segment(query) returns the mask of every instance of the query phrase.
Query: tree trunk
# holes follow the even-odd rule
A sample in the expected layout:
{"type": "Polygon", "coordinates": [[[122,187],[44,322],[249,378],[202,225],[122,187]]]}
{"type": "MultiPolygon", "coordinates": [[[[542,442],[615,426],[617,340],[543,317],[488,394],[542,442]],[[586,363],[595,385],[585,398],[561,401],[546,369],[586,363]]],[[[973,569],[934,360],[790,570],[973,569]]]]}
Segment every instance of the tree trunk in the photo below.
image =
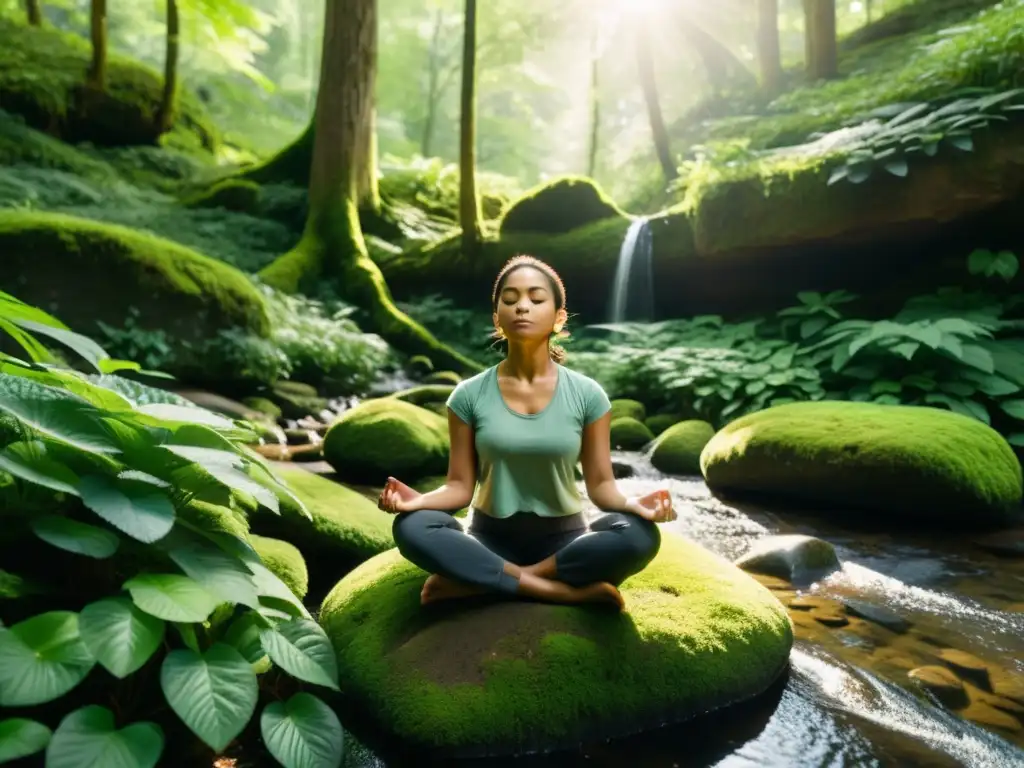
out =
{"type": "Polygon", "coordinates": [[[157,123],[158,135],[162,135],[170,130],[174,113],[177,82],[179,51],[180,20],[177,0],[167,0],[166,8],[167,18],[165,62],[163,90],[161,101],[157,115],[157,123]]]}
{"type": "Polygon", "coordinates": [[[367,327],[404,352],[429,356],[436,365],[466,373],[478,371],[480,366],[440,344],[428,332],[397,309],[378,267],[368,256],[357,212],[358,176],[361,171],[360,151],[372,122],[373,94],[376,71],[377,0],[327,0],[320,82],[314,119],[310,134],[313,147],[309,191],[309,213],[304,234],[298,245],[265,268],[259,275],[267,284],[290,293],[312,285],[323,276],[333,281],[341,297],[367,312],[367,327]]]}
{"type": "Polygon", "coordinates": [[[838,77],[838,50],[836,34],[836,12],[834,0],[803,0],[805,15],[805,41],[807,73],[811,80],[830,79],[838,77]]]}
{"type": "Polygon", "coordinates": [[[465,255],[470,256],[476,253],[482,238],[480,201],[477,193],[475,176],[476,154],[476,136],[475,113],[477,0],[466,0],[465,12],[461,98],[460,145],[460,223],[462,230],[462,248],[465,255]]]}
{"type": "Polygon", "coordinates": [[[42,14],[39,0],[25,0],[28,23],[32,26],[42,26],[42,14]]]}
{"type": "Polygon", "coordinates": [[[600,116],[599,67],[599,47],[598,32],[595,28],[592,37],[590,96],[591,105],[590,128],[587,167],[587,176],[592,178],[596,175],[600,133],[600,116]]]}
{"type": "Polygon", "coordinates": [[[96,92],[105,90],[107,62],[107,0],[91,0],[91,34],[92,56],[87,78],[87,85],[96,92]]]}
{"type": "Polygon", "coordinates": [[[635,49],[641,85],[647,108],[649,120],[656,152],[667,182],[673,181],[677,176],[677,170],[672,158],[667,130],[663,119],[655,77],[649,37],[644,19],[638,19],[635,41],[635,49]]]}
{"type": "Polygon", "coordinates": [[[783,74],[780,50],[778,16],[778,0],[758,0],[758,28],[757,37],[759,62],[762,88],[766,94],[771,95],[778,93],[782,84],[783,74]]]}
{"type": "Polygon", "coordinates": [[[443,11],[440,7],[435,10],[434,24],[428,58],[428,79],[426,112],[421,140],[420,154],[424,157],[430,157],[437,110],[437,106],[441,66],[440,48],[441,44],[444,15],[443,11]]]}
{"type": "Polygon", "coordinates": [[[377,214],[381,212],[381,201],[379,190],[377,156],[377,143],[375,123],[375,110],[371,107],[369,119],[363,129],[357,150],[356,186],[357,204],[360,209],[377,214]]]}

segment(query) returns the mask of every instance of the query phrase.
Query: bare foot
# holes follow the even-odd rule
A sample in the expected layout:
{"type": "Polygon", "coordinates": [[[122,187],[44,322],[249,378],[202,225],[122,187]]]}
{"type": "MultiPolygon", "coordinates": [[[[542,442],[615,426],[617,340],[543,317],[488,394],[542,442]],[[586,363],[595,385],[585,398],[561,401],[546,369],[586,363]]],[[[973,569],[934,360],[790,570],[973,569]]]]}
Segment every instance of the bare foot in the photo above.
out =
{"type": "Polygon", "coordinates": [[[625,610],[625,601],[617,587],[610,583],[606,582],[601,582],[589,585],[583,589],[588,595],[584,602],[607,603],[613,605],[620,611],[625,610]]]}
{"type": "Polygon", "coordinates": [[[520,593],[544,601],[564,604],[603,603],[613,605],[619,610],[624,609],[624,600],[616,587],[609,583],[603,582],[588,585],[584,587],[574,587],[559,581],[539,577],[524,568],[520,576],[519,589],[520,593]]]}
{"type": "Polygon", "coordinates": [[[432,574],[425,582],[421,591],[421,604],[425,605],[443,600],[465,597],[481,594],[487,591],[483,588],[446,578],[437,574],[432,574]]]}

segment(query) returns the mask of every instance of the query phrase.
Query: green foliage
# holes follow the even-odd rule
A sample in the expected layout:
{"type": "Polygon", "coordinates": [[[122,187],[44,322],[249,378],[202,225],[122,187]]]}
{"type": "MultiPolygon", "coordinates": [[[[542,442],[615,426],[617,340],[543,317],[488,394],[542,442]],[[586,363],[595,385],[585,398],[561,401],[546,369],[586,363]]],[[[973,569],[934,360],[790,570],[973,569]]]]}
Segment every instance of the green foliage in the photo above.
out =
{"type": "Polygon", "coordinates": [[[553,234],[565,233],[602,219],[620,217],[624,214],[593,180],[581,177],[565,177],[541,185],[527,192],[506,211],[500,223],[501,233],[524,232],[543,232],[553,234]]]}
{"type": "MultiPolygon", "coordinates": [[[[128,367],[38,309],[0,293],[0,326],[24,351],[27,360],[0,353],[0,410],[18,429],[4,431],[0,445],[0,508],[29,524],[25,533],[53,548],[45,559],[45,575],[74,572],[76,555],[113,563],[109,579],[91,582],[95,591],[56,600],[87,600],[78,612],[55,607],[0,629],[0,710],[50,703],[80,688],[86,698],[95,693],[82,682],[98,663],[117,679],[135,678],[144,665],[158,664],[162,696],[181,721],[213,750],[222,750],[247,724],[256,710],[260,682],[253,663],[265,655],[284,672],[310,684],[338,689],[337,670],[329,640],[288,587],[266,567],[245,537],[246,521],[238,507],[279,513],[281,507],[310,516],[303,505],[260,458],[241,444],[254,437],[240,425],[198,407],[158,401],[141,402],[149,392],[142,385],[110,386],[113,375],[87,376],[52,363],[38,335],[63,344],[99,371],[128,367]],[[196,505],[205,505],[242,524],[238,535],[191,512],[196,505]]],[[[138,712],[129,696],[120,702],[119,731],[108,708],[76,704],[76,708],[65,715],[51,735],[45,724],[14,718],[0,721],[0,755],[10,759],[46,749],[47,765],[74,768],[91,765],[136,768],[155,766],[164,748],[164,732],[157,722],[129,722],[138,712]]],[[[276,733],[274,754],[289,768],[310,764],[299,760],[340,761],[341,728],[305,695],[283,715],[278,705],[263,712],[264,730],[276,733]],[[281,743],[285,735],[317,729],[322,737],[298,751],[281,743]]],[[[4,541],[6,563],[31,541],[4,541]]],[[[139,679],[148,696],[158,695],[139,679]]]]}
{"type": "Polygon", "coordinates": [[[503,356],[503,351],[492,338],[493,324],[489,313],[458,307],[454,301],[437,294],[431,294],[409,302],[398,302],[399,309],[425,327],[441,341],[461,354],[487,364],[497,363],[503,356]]]}

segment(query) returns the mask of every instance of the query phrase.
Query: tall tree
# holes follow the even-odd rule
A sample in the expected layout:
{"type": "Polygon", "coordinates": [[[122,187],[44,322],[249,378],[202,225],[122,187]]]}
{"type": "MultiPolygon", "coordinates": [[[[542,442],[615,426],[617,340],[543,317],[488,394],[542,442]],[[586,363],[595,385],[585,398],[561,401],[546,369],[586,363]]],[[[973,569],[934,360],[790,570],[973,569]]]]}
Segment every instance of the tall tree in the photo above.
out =
{"type": "Polygon", "coordinates": [[[175,105],[175,97],[177,89],[177,79],[179,52],[180,20],[178,4],[177,0],[166,0],[166,35],[163,91],[156,119],[159,134],[166,133],[171,127],[175,105]]]}
{"type": "Polygon", "coordinates": [[[781,87],[783,76],[780,48],[778,14],[778,0],[758,0],[758,14],[757,47],[762,88],[767,95],[775,95],[781,87]]]}
{"type": "Polygon", "coordinates": [[[40,4],[40,0],[25,0],[28,23],[33,26],[42,26],[42,13],[40,4]]]}
{"type": "Polygon", "coordinates": [[[593,178],[596,173],[600,134],[600,124],[601,112],[600,108],[599,71],[600,51],[599,16],[594,15],[595,22],[591,37],[590,117],[590,126],[587,165],[587,176],[593,178]]]}
{"type": "Polygon", "coordinates": [[[463,45],[460,134],[460,225],[462,229],[462,248],[465,255],[475,254],[482,238],[480,201],[477,192],[475,175],[476,165],[476,53],[477,0],[466,0],[463,45]]]}
{"type": "Polygon", "coordinates": [[[357,180],[361,169],[360,149],[367,147],[367,132],[371,130],[377,47],[377,0],[327,0],[320,81],[312,131],[312,159],[309,175],[309,211],[305,230],[298,245],[265,268],[259,275],[267,284],[291,293],[325,278],[333,282],[341,296],[367,312],[368,327],[401,351],[428,355],[436,364],[463,372],[479,371],[479,366],[437,342],[426,330],[397,309],[378,267],[368,255],[357,212],[357,180]]]}
{"type": "Polygon", "coordinates": [[[672,158],[668,133],[664,121],[655,77],[647,17],[636,18],[634,44],[640,82],[647,108],[650,126],[657,156],[667,182],[673,181],[677,176],[677,170],[672,158]]]}
{"type": "Polygon", "coordinates": [[[105,90],[107,62],[107,0],[91,0],[90,27],[92,50],[92,57],[87,76],[87,84],[95,91],[105,90]]]}
{"type": "Polygon", "coordinates": [[[430,157],[436,117],[442,84],[442,35],[445,13],[439,5],[434,11],[433,27],[428,52],[427,92],[426,111],[420,145],[420,154],[424,157],[430,157]]]}
{"type": "Polygon", "coordinates": [[[803,0],[805,20],[805,56],[808,76],[813,80],[834,78],[838,76],[838,54],[835,0],[803,0]]]}

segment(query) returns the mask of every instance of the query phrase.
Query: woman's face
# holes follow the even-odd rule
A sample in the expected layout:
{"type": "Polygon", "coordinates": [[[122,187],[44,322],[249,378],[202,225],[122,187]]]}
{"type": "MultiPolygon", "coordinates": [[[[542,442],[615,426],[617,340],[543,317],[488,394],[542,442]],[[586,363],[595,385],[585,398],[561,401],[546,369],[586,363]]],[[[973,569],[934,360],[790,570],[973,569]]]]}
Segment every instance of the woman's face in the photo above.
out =
{"type": "Polygon", "coordinates": [[[497,308],[493,318],[496,327],[501,329],[507,338],[516,339],[549,338],[556,323],[564,324],[566,312],[556,306],[557,297],[549,280],[544,273],[533,267],[519,267],[509,274],[499,294],[497,308]]]}

